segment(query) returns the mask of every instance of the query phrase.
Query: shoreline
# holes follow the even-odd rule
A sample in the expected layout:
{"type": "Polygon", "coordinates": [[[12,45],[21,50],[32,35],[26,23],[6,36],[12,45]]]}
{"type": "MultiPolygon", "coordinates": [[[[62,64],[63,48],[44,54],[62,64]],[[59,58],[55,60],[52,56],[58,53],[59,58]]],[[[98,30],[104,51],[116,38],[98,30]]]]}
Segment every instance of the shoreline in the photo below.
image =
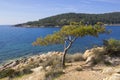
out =
{"type": "MultiPolygon", "coordinates": [[[[21,25],[19,26],[13,25],[11,26],[17,27],[30,28],[61,28],[63,26],[38,26],[26,25],[21,25]]],[[[103,24],[106,26],[120,26],[120,24],[103,24]]]]}
{"type": "MultiPolygon", "coordinates": [[[[56,51],[40,54],[35,55],[26,57],[24,58],[18,59],[14,61],[7,63],[1,67],[0,68],[0,72],[6,73],[6,70],[14,71],[13,74],[13,75],[17,75],[12,78],[12,80],[46,80],[43,78],[49,78],[50,75],[51,77],[55,70],[61,73],[54,73],[62,76],[58,77],[54,77],[53,75],[52,79],[56,78],[57,80],[73,80],[73,77],[76,80],[78,77],[77,73],[78,74],[85,80],[88,80],[89,78],[86,78],[85,75],[90,75],[92,76],[88,76],[92,80],[102,80],[107,77],[109,78],[108,73],[110,72],[107,71],[111,71],[112,69],[112,73],[117,73],[116,70],[119,71],[120,69],[119,65],[120,67],[120,58],[118,56],[114,57],[109,57],[111,56],[105,55],[105,53],[106,51],[104,47],[97,47],[95,48],[87,49],[83,54],[81,53],[67,54],[66,57],[66,64],[65,62],[66,68],[61,68],[61,61],[63,53],[64,52],[56,52],[56,51]],[[95,78],[98,78],[94,76],[95,75],[97,75],[101,78],[97,79],[95,78]],[[16,76],[19,75],[22,74],[23,76],[21,77],[16,76]],[[27,69],[27,72],[30,72],[30,74],[27,74],[26,71],[27,69]],[[94,62],[94,61],[98,61],[97,64],[95,63],[94,62]],[[74,75],[74,76],[66,76],[68,75],[74,75]],[[73,74],[73,71],[76,74],[76,75],[73,74]],[[103,73],[107,73],[105,72],[108,72],[106,75],[103,73]],[[83,77],[82,74],[85,74],[83,77]],[[43,74],[45,75],[41,75],[41,73],[43,74]],[[19,71],[20,74],[18,74],[19,71]],[[68,77],[70,78],[68,79],[67,77],[68,77]],[[31,72],[32,70],[32,74],[31,72]],[[91,75],[92,73],[93,75],[91,75]],[[103,76],[105,77],[102,77],[103,76]]],[[[5,76],[2,80],[6,80],[8,79],[6,78],[10,76],[5,76]]]]}
{"type": "MultiPolygon", "coordinates": [[[[8,63],[13,62],[17,60],[25,59],[29,58],[33,56],[38,56],[42,54],[40,53],[37,54],[27,55],[20,57],[15,58],[7,60],[4,61],[0,63],[0,67],[8,63]]],[[[48,54],[46,53],[41,53],[44,54],[48,54]]]]}
{"type": "Polygon", "coordinates": [[[27,55],[25,56],[16,58],[3,61],[0,65],[0,67],[1,67],[12,62],[18,61],[31,58],[33,57],[35,57],[33,58],[38,57],[42,55],[47,55],[45,56],[52,54],[50,53],[56,54],[57,53],[61,53],[63,52],[55,51],[49,51],[51,52],[41,53],[31,55],[27,55]]]}

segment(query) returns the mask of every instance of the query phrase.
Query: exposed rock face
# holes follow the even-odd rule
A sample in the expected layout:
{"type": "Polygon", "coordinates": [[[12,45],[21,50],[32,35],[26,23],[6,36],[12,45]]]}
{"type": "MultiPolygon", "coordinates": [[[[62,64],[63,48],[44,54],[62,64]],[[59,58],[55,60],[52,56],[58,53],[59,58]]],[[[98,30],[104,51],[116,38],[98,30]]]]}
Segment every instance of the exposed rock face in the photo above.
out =
{"type": "Polygon", "coordinates": [[[98,62],[102,60],[103,60],[104,57],[103,56],[105,52],[105,49],[102,47],[96,47],[98,48],[93,48],[89,50],[86,50],[84,54],[83,53],[83,57],[86,61],[86,64],[90,64],[93,65],[93,64],[98,62]]]}
{"type": "Polygon", "coordinates": [[[90,56],[90,58],[89,56],[85,62],[88,66],[94,65],[94,59],[95,61],[94,56],[90,56]]]}
{"type": "Polygon", "coordinates": [[[83,57],[86,61],[86,59],[91,56],[97,57],[104,54],[105,53],[105,49],[102,47],[96,47],[98,48],[93,48],[89,50],[86,50],[84,54],[83,53],[83,57]]]}
{"type": "MultiPolygon", "coordinates": [[[[4,69],[11,68],[16,70],[29,64],[34,63],[39,63],[45,61],[49,58],[53,56],[62,56],[63,53],[61,52],[57,52],[53,51],[55,52],[49,52],[46,54],[44,54],[32,56],[28,58],[24,58],[19,60],[13,61],[4,65],[1,67],[0,66],[0,71],[4,69]]],[[[39,67],[38,69],[40,69],[39,67]]]]}

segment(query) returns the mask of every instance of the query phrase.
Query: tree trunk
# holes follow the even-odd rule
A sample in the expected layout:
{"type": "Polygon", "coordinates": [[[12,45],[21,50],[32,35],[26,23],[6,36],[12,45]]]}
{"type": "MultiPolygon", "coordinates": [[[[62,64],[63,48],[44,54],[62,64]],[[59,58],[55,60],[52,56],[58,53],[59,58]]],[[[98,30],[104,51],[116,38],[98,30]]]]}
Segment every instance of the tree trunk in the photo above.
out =
{"type": "Polygon", "coordinates": [[[62,67],[65,67],[65,58],[67,51],[67,49],[64,49],[63,55],[62,58],[62,67]]]}
{"type": "Polygon", "coordinates": [[[62,58],[62,67],[65,67],[65,57],[68,50],[72,45],[72,44],[76,39],[77,38],[76,36],[73,40],[69,40],[69,43],[67,47],[66,46],[66,42],[65,40],[64,50],[62,58]]]}

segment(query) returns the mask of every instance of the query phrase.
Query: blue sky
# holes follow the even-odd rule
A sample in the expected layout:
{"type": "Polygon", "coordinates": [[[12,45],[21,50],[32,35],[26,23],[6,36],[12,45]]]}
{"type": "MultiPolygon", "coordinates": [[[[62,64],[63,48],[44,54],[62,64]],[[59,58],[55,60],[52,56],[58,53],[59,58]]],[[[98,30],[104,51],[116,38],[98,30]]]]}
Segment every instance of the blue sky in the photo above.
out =
{"type": "Polygon", "coordinates": [[[82,13],[98,13],[115,12],[120,12],[120,0],[0,0],[0,23],[1,25],[6,24],[15,24],[22,23],[24,22],[37,20],[43,18],[54,15],[58,14],[71,12],[82,13]]]}

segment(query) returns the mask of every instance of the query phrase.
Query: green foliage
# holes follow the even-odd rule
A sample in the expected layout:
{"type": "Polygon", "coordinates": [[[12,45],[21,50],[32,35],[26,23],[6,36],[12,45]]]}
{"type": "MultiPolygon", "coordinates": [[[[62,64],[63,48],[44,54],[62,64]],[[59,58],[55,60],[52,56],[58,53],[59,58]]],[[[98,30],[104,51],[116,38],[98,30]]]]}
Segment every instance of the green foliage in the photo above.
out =
{"type": "Polygon", "coordinates": [[[78,22],[74,22],[69,25],[63,26],[60,30],[60,31],[53,33],[55,34],[47,35],[47,36],[43,38],[39,38],[34,42],[31,44],[35,46],[39,45],[43,46],[44,45],[59,44],[64,44],[64,50],[62,60],[62,64],[64,68],[65,65],[65,57],[68,50],[72,45],[75,40],[79,37],[89,36],[93,36],[98,37],[99,34],[107,32],[106,31],[105,27],[100,23],[100,22],[94,25],[95,26],[89,25],[85,25],[81,22],[77,23],[78,22]]]}
{"type": "Polygon", "coordinates": [[[84,70],[80,67],[75,68],[76,71],[80,71],[84,70]]]}
{"type": "Polygon", "coordinates": [[[43,38],[38,38],[34,43],[33,41],[33,45],[37,46],[38,45],[43,45],[41,46],[46,45],[47,45],[51,44],[49,45],[54,44],[63,44],[65,40],[66,41],[70,41],[68,42],[75,41],[73,40],[79,37],[83,37],[88,35],[97,37],[100,33],[102,33],[106,32],[105,27],[104,28],[101,24],[97,24],[93,26],[91,25],[87,25],[87,26],[80,23],[82,22],[77,23],[75,22],[69,25],[63,26],[60,30],[60,31],[53,33],[55,34],[47,35],[47,36],[43,38]]]}
{"type": "Polygon", "coordinates": [[[7,69],[5,70],[0,71],[0,78],[2,78],[10,76],[16,71],[12,69],[7,69]]]}
{"type": "Polygon", "coordinates": [[[113,55],[120,56],[120,40],[110,39],[108,40],[104,40],[104,43],[103,41],[105,48],[106,46],[107,54],[109,55],[113,55]]]}
{"type": "Polygon", "coordinates": [[[57,55],[52,56],[46,58],[48,59],[42,63],[41,66],[43,66],[45,68],[49,66],[52,67],[48,70],[45,69],[46,73],[45,71],[45,80],[53,80],[57,77],[58,77],[63,74],[64,74],[62,67],[61,61],[61,57],[57,55]]]}
{"type": "Polygon", "coordinates": [[[17,77],[21,76],[25,74],[29,74],[32,73],[31,69],[25,68],[21,70],[8,69],[7,69],[0,71],[0,78],[10,77],[11,78],[17,77]]]}
{"type": "Polygon", "coordinates": [[[108,61],[104,61],[104,64],[107,66],[111,66],[112,64],[112,63],[108,61]]]}
{"type": "Polygon", "coordinates": [[[84,21],[81,23],[85,24],[89,24],[93,25],[98,22],[102,22],[106,24],[120,24],[120,12],[113,12],[115,13],[111,13],[99,14],[89,14],[75,13],[70,13],[62,14],[54,16],[49,17],[42,19],[41,19],[37,21],[29,22],[22,24],[18,24],[17,26],[25,25],[29,25],[33,27],[34,26],[39,26],[37,27],[42,26],[62,26],[67,25],[71,22],[75,22],[84,21]]]}
{"type": "Polygon", "coordinates": [[[12,75],[11,77],[13,78],[16,77],[23,76],[23,75],[32,73],[31,69],[27,68],[25,68],[21,70],[16,70],[12,75]]]}
{"type": "Polygon", "coordinates": [[[62,66],[61,61],[61,57],[59,56],[54,55],[54,56],[46,58],[48,59],[42,63],[41,66],[45,67],[50,66],[55,69],[57,68],[61,68],[61,64],[62,66]]]}

